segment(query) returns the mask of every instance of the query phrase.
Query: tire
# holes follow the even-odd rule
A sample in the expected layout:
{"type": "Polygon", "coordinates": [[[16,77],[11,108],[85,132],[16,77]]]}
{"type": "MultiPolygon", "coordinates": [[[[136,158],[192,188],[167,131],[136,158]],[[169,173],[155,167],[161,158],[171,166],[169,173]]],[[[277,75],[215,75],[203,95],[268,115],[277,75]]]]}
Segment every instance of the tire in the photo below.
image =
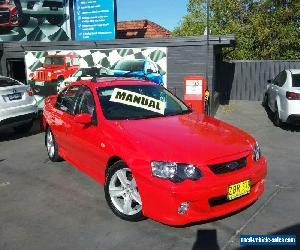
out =
{"type": "Polygon", "coordinates": [[[28,133],[31,129],[33,125],[33,120],[25,124],[19,125],[21,126],[14,127],[15,132],[20,133],[28,133]]]}
{"type": "Polygon", "coordinates": [[[273,122],[276,127],[280,127],[282,126],[282,122],[280,118],[277,103],[275,106],[275,110],[273,114],[273,122]]]}
{"type": "Polygon", "coordinates": [[[50,16],[46,17],[47,21],[51,24],[53,25],[60,26],[63,24],[66,19],[65,15],[52,15],[54,16],[50,16]]]}
{"type": "Polygon", "coordinates": [[[25,26],[29,23],[30,19],[30,16],[26,14],[19,14],[19,18],[18,22],[20,27],[24,27],[25,26]]]}
{"type": "Polygon", "coordinates": [[[142,204],[141,200],[135,180],[130,169],[126,165],[123,161],[118,161],[109,168],[108,171],[104,188],[106,201],[114,214],[123,220],[135,222],[140,221],[145,219],[145,218],[142,212],[142,204]]]}
{"type": "Polygon", "coordinates": [[[56,142],[53,134],[50,128],[48,127],[45,134],[45,143],[47,150],[48,155],[50,160],[53,162],[58,162],[62,160],[58,153],[58,146],[56,142]]]}

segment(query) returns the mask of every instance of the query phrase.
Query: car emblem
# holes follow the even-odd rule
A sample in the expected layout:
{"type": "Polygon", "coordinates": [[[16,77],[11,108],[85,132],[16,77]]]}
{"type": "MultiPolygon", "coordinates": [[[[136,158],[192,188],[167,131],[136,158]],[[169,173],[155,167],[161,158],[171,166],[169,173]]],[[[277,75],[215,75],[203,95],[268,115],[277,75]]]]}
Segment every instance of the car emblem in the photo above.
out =
{"type": "Polygon", "coordinates": [[[237,162],[231,162],[227,164],[226,163],[226,168],[227,168],[231,170],[233,170],[239,167],[239,163],[237,162]]]}

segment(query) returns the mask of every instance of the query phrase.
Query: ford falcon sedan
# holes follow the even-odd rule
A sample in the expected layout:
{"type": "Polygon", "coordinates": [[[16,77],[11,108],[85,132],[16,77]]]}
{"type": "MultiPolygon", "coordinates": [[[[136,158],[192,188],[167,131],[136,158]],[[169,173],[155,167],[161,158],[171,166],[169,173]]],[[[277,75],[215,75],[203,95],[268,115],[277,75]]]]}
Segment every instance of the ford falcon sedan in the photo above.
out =
{"type": "Polygon", "coordinates": [[[267,163],[256,140],[245,132],[219,120],[196,112],[162,86],[141,79],[119,78],[100,78],[94,81],[81,81],[70,84],[58,94],[46,98],[43,116],[43,123],[45,130],[45,143],[50,160],[57,161],[64,159],[86,174],[103,184],[106,200],[113,213],[124,220],[137,221],[148,218],[170,225],[182,225],[226,215],[244,208],[253,203],[262,195],[267,171],[267,163]]]}

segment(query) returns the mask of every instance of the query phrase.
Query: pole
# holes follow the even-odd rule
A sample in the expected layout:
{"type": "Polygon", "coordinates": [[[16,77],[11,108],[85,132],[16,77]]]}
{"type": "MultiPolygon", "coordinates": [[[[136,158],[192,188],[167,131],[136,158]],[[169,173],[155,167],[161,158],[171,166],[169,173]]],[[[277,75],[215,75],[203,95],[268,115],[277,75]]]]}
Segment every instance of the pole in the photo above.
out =
{"type": "MultiPolygon", "coordinates": [[[[207,22],[206,28],[207,29],[206,40],[207,52],[206,57],[206,75],[207,85],[208,91],[209,89],[209,80],[208,76],[209,66],[209,43],[210,25],[210,0],[206,0],[207,22]]],[[[206,112],[209,116],[210,114],[210,99],[209,97],[206,103],[207,109],[206,107],[206,112]]]]}

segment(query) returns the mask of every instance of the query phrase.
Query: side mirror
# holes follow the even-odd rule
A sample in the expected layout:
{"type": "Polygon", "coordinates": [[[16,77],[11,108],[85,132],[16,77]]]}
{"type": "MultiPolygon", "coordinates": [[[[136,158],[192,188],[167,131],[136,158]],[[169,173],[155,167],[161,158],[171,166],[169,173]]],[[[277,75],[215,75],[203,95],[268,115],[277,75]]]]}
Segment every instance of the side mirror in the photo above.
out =
{"type": "Polygon", "coordinates": [[[268,79],[270,80],[267,80],[267,83],[272,83],[272,80],[268,79]]]}
{"type": "Polygon", "coordinates": [[[74,117],[74,122],[79,124],[88,125],[92,123],[92,116],[89,114],[79,114],[74,117]]]}

